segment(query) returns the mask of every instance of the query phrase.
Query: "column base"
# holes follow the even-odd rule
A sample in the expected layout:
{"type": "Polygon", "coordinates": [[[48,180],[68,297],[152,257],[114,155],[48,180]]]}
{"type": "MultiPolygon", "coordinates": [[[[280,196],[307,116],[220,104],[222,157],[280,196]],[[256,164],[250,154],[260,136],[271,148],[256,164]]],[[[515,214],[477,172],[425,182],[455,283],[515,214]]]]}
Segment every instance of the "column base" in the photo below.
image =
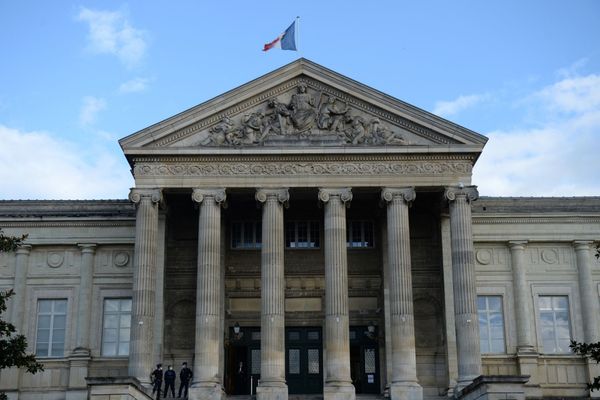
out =
{"type": "Polygon", "coordinates": [[[423,389],[418,383],[414,382],[402,382],[400,383],[392,383],[390,390],[390,396],[391,400],[423,400],[423,389]]]}
{"type": "Polygon", "coordinates": [[[355,388],[352,384],[348,382],[349,383],[342,383],[330,384],[326,383],[324,387],[323,398],[325,400],[355,400],[356,397],[355,392],[355,388]]]}
{"type": "Polygon", "coordinates": [[[217,383],[198,383],[193,385],[189,388],[188,395],[188,400],[224,400],[226,396],[224,391],[221,385],[217,383]]]}
{"type": "Polygon", "coordinates": [[[270,382],[266,384],[260,382],[256,389],[256,395],[258,400],[288,400],[288,389],[287,385],[283,382],[270,382]]]}

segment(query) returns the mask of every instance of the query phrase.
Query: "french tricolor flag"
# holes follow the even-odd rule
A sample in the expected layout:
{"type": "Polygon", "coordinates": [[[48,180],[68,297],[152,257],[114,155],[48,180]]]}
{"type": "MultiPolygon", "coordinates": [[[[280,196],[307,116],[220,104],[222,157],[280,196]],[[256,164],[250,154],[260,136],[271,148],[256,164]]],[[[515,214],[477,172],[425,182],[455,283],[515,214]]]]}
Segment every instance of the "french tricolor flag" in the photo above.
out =
{"type": "Polygon", "coordinates": [[[279,48],[282,50],[290,50],[297,51],[296,38],[296,19],[284,32],[271,42],[264,45],[263,51],[267,51],[273,48],[279,48]]]}

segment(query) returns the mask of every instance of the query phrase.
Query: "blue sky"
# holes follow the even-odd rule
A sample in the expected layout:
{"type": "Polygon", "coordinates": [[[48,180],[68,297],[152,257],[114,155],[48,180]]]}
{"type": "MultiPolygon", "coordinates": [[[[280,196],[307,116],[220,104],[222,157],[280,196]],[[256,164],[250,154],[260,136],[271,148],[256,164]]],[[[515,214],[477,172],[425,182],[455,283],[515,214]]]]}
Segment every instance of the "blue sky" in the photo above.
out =
{"type": "Polygon", "coordinates": [[[600,195],[600,156],[600,1],[399,1],[257,2],[239,1],[217,2],[181,1],[174,2],[58,1],[0,1],[0,199],[48,198],[53,199],[125,198],[133,181],[117,140],[291,62],[301,56],[491,138],[474,170],[474,180],[483,195],[524,196],[565,196],[600,195]],[[298,14],[300,18],[300,52],[273,50],[263,54],[261,46],[281,33],[298,14]]]}

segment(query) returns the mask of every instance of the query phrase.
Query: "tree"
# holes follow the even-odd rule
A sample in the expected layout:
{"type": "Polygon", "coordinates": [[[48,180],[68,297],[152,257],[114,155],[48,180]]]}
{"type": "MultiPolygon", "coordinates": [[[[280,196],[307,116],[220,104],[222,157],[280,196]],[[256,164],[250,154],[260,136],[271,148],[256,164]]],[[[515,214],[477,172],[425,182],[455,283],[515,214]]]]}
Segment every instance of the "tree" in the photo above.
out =
{"type": "MultiPolygon", "coordinates": [[[[592,343],[576,342],[578,341],[571,340],[570,348],[573,353],[586,357],[588,357],[593,360],[600,364],[600,342],[592,343]]],[[[596,376],[598,377],[594,377],[593,382],[588,383],[588,388],[592,391],[596,390],[600,390],[600,376],[596,376]]],[[[600,242],[596,246],[596,250],[595,257],[600,260],[600,242]]]]}
{"type": "MultiPolygon", "coordinates": [[[[6,300],[15,293],[11,290],[5,291],[0,291],[0,370],[11,367],[24,368],[30,373],[34,374],[43,370],[43,365],[36,361],[35,354],[27,354],[27,341],[25,336],[21,334],[16,334],[16,329],[14,325],[2,319],[2,314],[7,310],[6,300]]],[[[0,229],[0,252],[8,252],[15,251],[23,242],[27,238],[27,234],[20,237],[7,236],[6,237],[0,229]]],[[[6,393],[0,392],[0,400],[7,400],[6,393]]]]}

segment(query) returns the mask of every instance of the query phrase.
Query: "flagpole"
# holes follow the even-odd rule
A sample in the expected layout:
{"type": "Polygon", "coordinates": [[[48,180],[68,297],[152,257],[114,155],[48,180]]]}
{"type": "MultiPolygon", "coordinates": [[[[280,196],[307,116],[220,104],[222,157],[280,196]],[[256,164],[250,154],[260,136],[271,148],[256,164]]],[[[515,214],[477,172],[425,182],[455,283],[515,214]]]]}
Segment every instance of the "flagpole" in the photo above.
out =
{"type": "Polygon", "coordinates": [[[301,57],[300,44],[299,46],[300,40],[299,42],[300,34],[300,18],[298,15],[296,18],[296,39],[298,51],[298,52],[301,57]]]}

